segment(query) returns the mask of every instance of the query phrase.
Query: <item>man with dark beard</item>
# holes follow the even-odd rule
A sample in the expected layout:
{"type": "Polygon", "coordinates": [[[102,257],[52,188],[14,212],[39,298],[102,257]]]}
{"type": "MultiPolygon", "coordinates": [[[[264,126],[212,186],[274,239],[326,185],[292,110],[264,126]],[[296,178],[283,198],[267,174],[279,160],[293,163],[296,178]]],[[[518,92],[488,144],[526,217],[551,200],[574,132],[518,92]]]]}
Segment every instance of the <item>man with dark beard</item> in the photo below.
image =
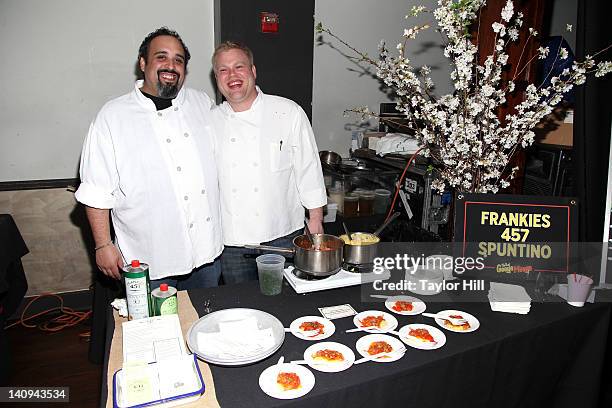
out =
{"type": "Polygon", "coordinates": [[[144,73],[144,80],[139,80],[132,91],[105,104],[91,125],[82,151],[80,171],[81,183],[76,193],[77,200],[84,204],[95,242],[96,262],[100,271],[110,278],[120,279],[122,266],[135,259],[148,263],[153,288],[163,281],[180,289],[217,286],[220,274],[219,262],[215,260],[222,250],[217,173],[208,123],[212,101],[205,93],[183,87],[190,57],[189,51],[177,33],[163,27],[148,35],[141,44],[138,57],[139,68],[144,73]],[[109,212],[112,217],[115,239],[111,239],[109,212]]]}

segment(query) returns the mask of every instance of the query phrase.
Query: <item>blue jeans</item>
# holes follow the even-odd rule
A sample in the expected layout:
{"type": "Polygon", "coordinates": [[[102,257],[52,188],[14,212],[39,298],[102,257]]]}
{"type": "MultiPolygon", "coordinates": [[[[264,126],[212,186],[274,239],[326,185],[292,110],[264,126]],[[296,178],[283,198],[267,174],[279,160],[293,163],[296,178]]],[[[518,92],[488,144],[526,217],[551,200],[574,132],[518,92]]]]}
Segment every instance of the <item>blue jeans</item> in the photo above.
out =
{"type": "MultiPolygon", "coordinates": [[[[224,285],[235,284],[249,281],[258,280],[257,264],[255,260],[256,256],[261,255],[262,251],[238,247],[226,246],[221,256],[222,274],[224,285]],[[243,256],[246,254],[248,257],[243,256]]],[[[297,236],[303,234],[301,229],[287,235],[261,244],[287,248],[293,248],[293,239],[297,236]]],[[[284,256],[288,254],[278,253],[284,256]]]]}
{"type": "Polygon", "coordinates": [[[183,290],[199,288],[208,288],[218,286],[221,273],[221,263],[220,258],[218,258],[211,263],[205,264],[195,269],[190,273],[185,275],[175,276],[165,278],[156,280],[151,280],[151,290],[158,288],[161,283],[165,283],[176,288],[178,290],[183,290]]]}

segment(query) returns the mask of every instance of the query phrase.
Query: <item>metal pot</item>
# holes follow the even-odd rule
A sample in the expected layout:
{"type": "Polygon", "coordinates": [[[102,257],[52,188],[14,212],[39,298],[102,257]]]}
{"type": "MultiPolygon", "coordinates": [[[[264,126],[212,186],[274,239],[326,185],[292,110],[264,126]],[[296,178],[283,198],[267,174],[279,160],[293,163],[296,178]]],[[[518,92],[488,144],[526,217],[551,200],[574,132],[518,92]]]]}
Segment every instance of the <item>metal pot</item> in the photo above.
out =
{"type": "Polygon", "coordinates": [[[374,259],[377,255],[380,239],[378,236],[384,229],[401,214],[398,212],[394,212],[374,233],[358,232],[350,233],[351,240],[348,237],[348,232],[340,237],[341,239],[346,236],[347,240],[343,239],[344,244],[344,262],[348,264],[357,265],[368,265],[373,263],[374,259]],[[365,241],[362,243],[347,243],[347,241],[365,241]]]}
{"type": "Polygon", "coordinates": [[[338,153],[331,151],[319,151],[319,157],[322,165],[329,168],[334,169],[338,167],[342,162],[342,157],[338,153]]]}
{"type": "Polygon", "coordinates": [[[285,253],[292,253],[294,256],[294,266],[298,269],[308,274],[321,277],[333,275],[340,270],[342,263],[344,241],[335,236],[326,234],[312,234],[314,244],[314,248],[306,235],[299,235],[293,239],[293,248],[288,248],[260,245],[245,245],[244,248],[285,253]]]}
{"type": "Polygon", "coordinates": [[[378,244],[380,240],[378,237],[371,233],[359,232],[351,233],[351,241],[345,234],[340,237],[345,243],[344,248],[344,262],[348,264],[357,265],[363,265],[372,264],[377,254],[378,248],[378,244]],[[354,242],[363,239],[375,241],[374,242],[354,243],[353,244],[346,242],[349,241],[354,242]],[[342,238],[346,237],[346,240],[342,238]]]}

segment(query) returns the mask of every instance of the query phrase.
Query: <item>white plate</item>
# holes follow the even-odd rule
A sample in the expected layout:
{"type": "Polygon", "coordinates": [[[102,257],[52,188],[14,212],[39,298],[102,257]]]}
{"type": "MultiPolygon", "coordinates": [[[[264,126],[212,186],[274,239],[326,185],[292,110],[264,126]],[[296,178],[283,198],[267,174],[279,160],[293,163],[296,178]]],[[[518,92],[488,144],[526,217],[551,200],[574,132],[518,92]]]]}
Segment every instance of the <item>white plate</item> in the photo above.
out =
{"type": "Polygon", "coordinates": [[[396,318],[392,315],[388,313],[382,311],[374,310],[370,310],[361,312],[354,316],[353,322],[356,327],[362,329],[367,332],[372,333],[385,333],[389,331],[393,330],[398,326],[398,322],[396,318]],[[371,327],[362,327],[360,321],[368,316],[375,316],[377,317],[382,315],[384,319],[383,328],[371,327]]]}
{"type": "Polygon", "coordinates": [[[192,324],[187,333],[187,344],[190,350],[201,359],[214,364],[232,366],[249,364],[263,360],[274,353],[280,348],[284,341],[285,335],[284,326],[277,318],[270,314],[261,310],[242,308],[233,308],[216,311],[208,314],[202,317],[192,324]],[[217,355],[208,354],[198,347],[198,333],[216,333],[220,331],[221,326],[229,324],[233,325],[247,319],[252,322],[254,318],[256,326],[260,330],[272,330],[274,343],[265,349],[251,355],[243,355],[235,357],[220,357],[217,355]]]}
{"type": "Polygon", "coordinates": [[[393,313],[404,315],[418,315],[426,310],[426,306],[424,302],[419,299],[415,297],[409,296],[396,296],[388,298],[385,302],[385,307],[393,313]],[[393,309],[393,307],[397,301],[411,302],[414,308],[410,311],[397,311],[393,309]]]}
{"type": "Polygon", "coordinates": [[[301,339],[311,341],[316,341],[325,339],[331,336],[335,331],[335,327],[334,323],[330,320],[326,318],[319,316],[304,316],[294,320],[290,326],[290,330],[293,335],[301,339]],[[320,323],[324,326],[322,334],[318,334],[313,336],[309,331],[305,332],[298,327],[305,322],[313,322],[315,321],[320,323]]]}
{"type": "Polygon", "coordinates": [[[445,310],[435,313],[444,316],[459,315],[466,320],[470,324],[470,328],[466,330],[456,329],[445,325],[445,320],[439,318],[435,318],[436,323],[441,327],[445,329],[453,332],[462,333],[467,333],[475,331],[479,328],[480,324],[477,318],[470,314],[469,313],[457,310],[445,310]]]}
{"type": "MultiPolygon", "coordinates": [[[[400,340],[396,338],[389,335],[381,334],[370,334],[360,338],[356,343],[356,348],[359,354],[365,357],[372,357],[367,351],[371,343],[378,341],[384,341],[388,343],[392,348],[392,352],[399,349],[405,348],[400,340]]],[[[394,356],[385,356],[378,359],[374,359],[371,361],[384,363],[396,361],[402,358],[405,352],[394,356]]]]}
{"type": "Polygon", "coordinates": [[[307,368],[300,365],[288,363],[281,364],[276,364],[265,369],[261,374],[259,378],[259,385],[263,392],[274,398],[281,399],[293,399],[301,397],[311,391],[315,383],[315,378],[312,372],[307,368]],[[295,373],[299,376],[301,385],[299,389],[284,391],[277,383],[277,377],[280,372],[291,372],[295,373]]]}
{"type": "Polygon", "coordinates": [[[439,329],[430,325],[422,324],[410,324],[402,327],[399,331],[401,340],[406,344],[414,348],[425,350],[433,350],[442,347],[446,342],[446,335],[439,329]],[[409,335],[411,329],[424,329],[428,330],[429,334],[434,338],[434,342],[425,342],[409,335]]]}
{"type": "Polygon", "coordinates": [[[321,342],[314,344],[307,348],[304,353],[304,359],[310,367],[316,370],[324,372],[338,372],[343,371],[352,366],[355,360],[355,356],[352,350],[343,344],[335,342],[321,342]],[[324,349],[328,349],[340,352],[344,356],[344,361],[338,362],[323,362],[316,360],[312,357],[316,352],[324,349]]]}

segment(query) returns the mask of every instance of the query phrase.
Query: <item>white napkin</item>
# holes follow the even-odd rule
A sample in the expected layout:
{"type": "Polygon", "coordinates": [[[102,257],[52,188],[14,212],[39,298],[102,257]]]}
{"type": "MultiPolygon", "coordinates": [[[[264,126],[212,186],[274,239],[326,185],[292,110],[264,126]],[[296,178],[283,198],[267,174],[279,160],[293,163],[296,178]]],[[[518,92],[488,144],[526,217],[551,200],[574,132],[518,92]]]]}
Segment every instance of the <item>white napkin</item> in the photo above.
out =
{"type": "Polygon", "coordinates": [[[375,147],[376,153],[381,156],[390,153],[414,153],[420,148],[417,140],[410,136],[403,134],[388,133],[388,134],[378,140],[375,147]]]}
{"type": "Polygon", "coordinates": [[[530,311],[531,299],[523,286],[495,282],[491,282],[488,297],[492,311],[495,311],[511,313],[526,314],[530,311]]]}
{"type": "Polygon", "coordinates": [[[219,332],[206,333],[201,331],[197,333],[198,348],[201,353],[218,358],[243,358],[255,355],[268,349],[274,346],[274,337],[272,328],[262,329],[258,329],[256,317],[250,317],[244,319],[219,323],[219,332]]]}
{"type": "Polygon", "coordinates": [[[117,310],[119,315],[122,317],[128,317],[128,313],[126,299],[124,298],[116,298],[111,304],[112,307],[117,310]]]}

